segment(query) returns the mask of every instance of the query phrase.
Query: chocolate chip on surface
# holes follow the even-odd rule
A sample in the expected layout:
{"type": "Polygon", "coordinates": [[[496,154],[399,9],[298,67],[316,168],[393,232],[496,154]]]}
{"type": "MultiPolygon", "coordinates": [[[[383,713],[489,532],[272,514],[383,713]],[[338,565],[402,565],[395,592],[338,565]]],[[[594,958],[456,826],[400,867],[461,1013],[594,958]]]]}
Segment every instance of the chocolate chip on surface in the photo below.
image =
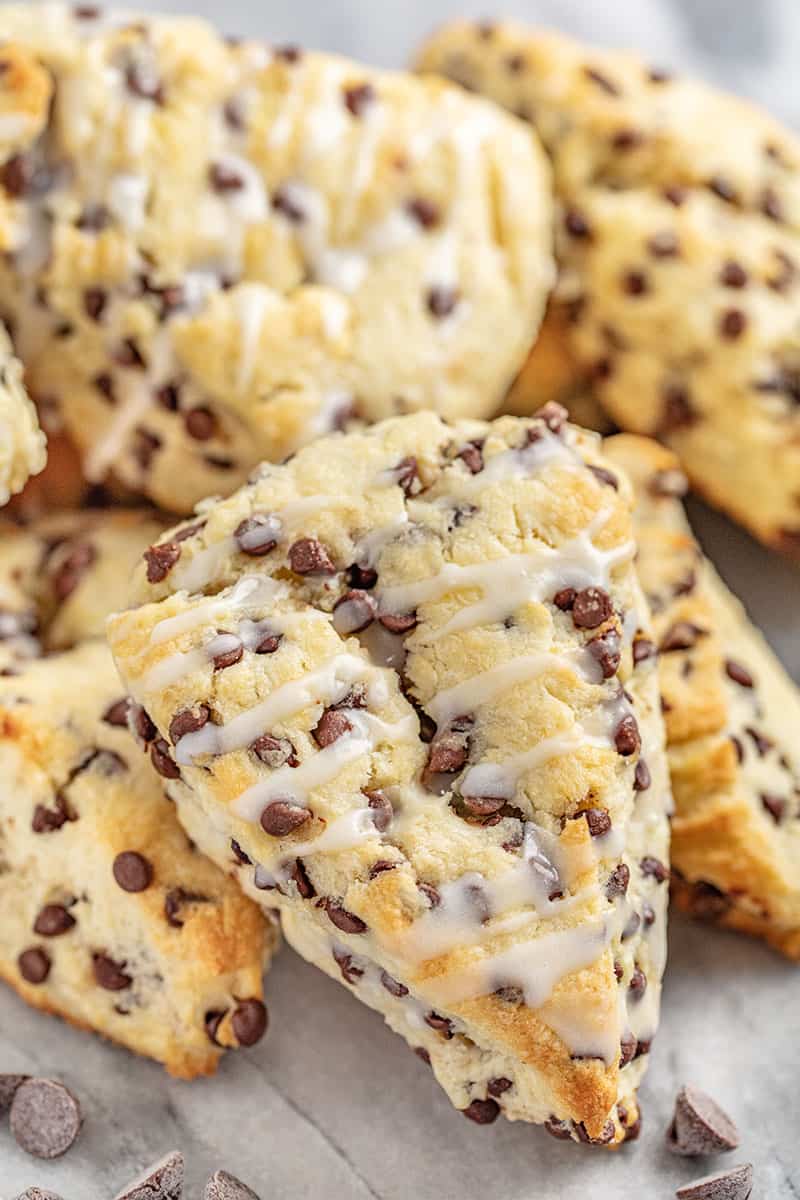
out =
{"type": "Polygon", "coordinates": [[[747,1200],[751,1196],[753,1183],[753,1164],[743,1164],[724,1171],[702,1177],[677,1189],[675,1194],[678,1200],[747,1200]]]}
{"type": "Polygon", "coordinates": [[[377,613],[377,604],[373,596],[369,592],[359,589],[350,589],[341,596],[334,606],[333,613],[333,625],[337,632],[345,636],[365,629],[374,619],[377,613]]]}
{"type": "Polygon", "coordinates": [[[390,828],[394,814],[392,803],[381,789],[375,789],[365,792],[369,806],[372,811],[373,820],[376,830],[380,833],[384,833],[390,828]]]}
{"type": "Polygon", "coordinates": [[[344,933],[355,934],[364,933],[367,929],[366,923],[359,917],[345,909],[339,901],[328,898],[324,903],[324,907],[331,922],[344,933]]]}
{"type": "Polygon", "coordinates": [[[75,926],[76,922],[74,918],[64,906],[56,904],[47,904],[39,912],[34,923],[34,932],[43,937],[53,937],[60,936],[68,932],[75,926]]]}
{"type": "Polygon", "coordinates": [[[573,623],[578,628],[594,629],[610,618],[613,612],[612,600],[602,588],[590,586],[576,593],[571,607],[573,623]]]}
{"type": "Polygon", "coordinates": [[[184,1181],[184,1157],[179,1151],[173,1151],[157,1162],[148,1167],[133,1181],[115,1195],[114,1200],[181,1200],[184,1181]]]}
{"type": "Polygon", "coordinates": [[[149,547],[144,553],[144,557],[147,567],[147,581],[152,584],[159,583],[165,579],[180,557],[182,548],[174,542],[168,542],[149,547]]]}
{"type": "Polygon", "coordinates": [[[207,1181],[202,1200],[259,1200],[258,1195],[250,1188],[235,1177],[224,1170],[219,1170],[207,1181]]]}
{"type": "Polygon", "coordinates": [[[345,711],[329,708],[324,711],[317,724],[312,731],[312,735],[317,744],[322,748],[332,745],[338,739],[351,731],[353,727],[345,711]]]}
{"type": "Polygon", "coordinates": [[[643,876],[654,878],[658,884],[663,883],[669,880],[670,874],[669,869],[658,859],[652,856],[644,856],[640,862],[640,869],[643,876]]]}
{"type": "Polygon", "coordinates": [[[257,513],[240,522],[234,533],[234,538],[239,549],[244,553],[252,557],[262,556],[268,553],[277,545],[281,532],[280,522],[272,514],[264,513],[257,513]]]}
{"type": "Polygon", "coordinates": [[[38,947],[32,947],[22,952],[17,959],[18,967],[23,979],[30,984],[37,985],[46,981],[51,969],[51,961],[46,951],[38,947]]]}
{"type": "Polygon", "coordinates": [[[610,816],[606,810],[597,808],[592,808],[583,810],[575,814],[576,819],[584,817],[592,837],[600,837],[610,832],[612,825],[610,816]]]}
{"type": "Polygon", "coordinates": [[[745,667],[733,660],[728,659],[725,663],[725,670],[728,678],[742,687],[750,689],[754,686],[754,680],[752,675],[745,667]]]}
{"type": "Polygon", "coordinates": [[[163,777],[169,779],[176,779],[180,777],[180,771],[177,765],[169,753],[169,746],[165,739],[158,737],[152,743],[150,749],[150,757],[155,770],[163,777]]]}
{"type": "Polygon", "coordinates": [[[268,804],[261,813],[260,822],[262,829],[272,837],[285,837],[309,821],[312,815],[309,809],[289,800],[275,800],[268,804]]]}
{"type": "Polygon", "coordinates": [[[153,877],[153,869],[151,863],[142,855],[134,851],[124,851],[116,856],[112,868],[114,879],[122,890],[131,893],[138,893],[147,889],[151,884],[153,877]]]}
{"type": "Polygon", "coordinates": [[[170,739],[175,746],[182,737],[199,730],[206,725],[210,717],[210,711],[206,705],[199,704],[190,708],[184,709],[174,715],[169,726],[169,733],[170,739]]]}
{"type": "Polygon", "coordinates": [[[99,952],[92,955],[92,961],[94,976],[98,986],[109,991],[124,991],[132,985],[132,977],[125,973],[124,968],[127,964],[117,962],[105,954],[99,952]]]}
{"type": "Polygon", "coordinates": [[[17,1088],[10,1108],[10,1125],[12,1133],[19,1146],[27,1153],[35,1157],[48,1160],[60,1157],[73,1145],[81,1129],[82,1119],[79,1103],[64,1085],[52,1080],[33,1078],[27,1080],[17,1088]]]}
{"type": "Polygon", "coordinates": [[[265,1005],[259,1000],[254,998],[241,1001],[233,1012],[232,1023],[233,1031],[240,1045],[248,1047],[257,1043],[265,1035],[268,1025],[268,1013],[265,1005]]]}
{"type": "Polygon", "coordinates": [[[131,702],[128,697],[125,697],[112,703],[105,711],[102,718],[105,723],[113,727],[118,727],[127,728],[129,711],[131,702]]]}
{"type": "Polygon", "coordinates": [[[315,538],[300,538],[289,548],[289,560],[291,568],[296,574],[305,575],[327,575],[334,574],[336,570],[335,566],[325,546],[315,538]]]}
{"type": "Polygon", "coordinates": [[[667,1134],[667,1145],[669,1150],[676,1154],[686,1156],[697,1156],[710,1155],[733,1150],[739,1146],[739,1135],[735,1124],[710,1096],[698,1089],[688,1085],[681,1088],[676,1099],[674,1118],[667,1134]]]}
{"type": "Polygon", "coordinates": [[[630,871],[628,867],[625,863],[619,863],[610,874],[606,883],[605,894],[609,900],[613,900],[626,893],[630,879],[630,871]]]}
{"type": "Polygon", "coordinates": [[[618,724],[614,733],[614,742],[617,752],[624,757],[631,756],[641,748],[641,738],[637,722],[632,713],[624,716],[618,724]]]}

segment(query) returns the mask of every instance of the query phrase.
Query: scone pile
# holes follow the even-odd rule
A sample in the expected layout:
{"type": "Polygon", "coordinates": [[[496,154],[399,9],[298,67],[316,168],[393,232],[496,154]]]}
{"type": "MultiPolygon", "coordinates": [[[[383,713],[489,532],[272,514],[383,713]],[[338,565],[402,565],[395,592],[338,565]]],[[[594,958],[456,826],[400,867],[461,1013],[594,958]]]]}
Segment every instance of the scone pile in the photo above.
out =
{"type": "Polygon", "coordinates": [[[224,39],[203,22],[34,4],[0,8],[0,307],[0,500],[43,468],[45,428],[51,460],[0,522],[0,974],[29,1002],[156,1059],[184,1078],[212,1072],[225,1048],[254,1046],[268,1027],[262,980],[281,927],[291,947],[380,1014],[430,1066],[454,1106],[480,1125],[503,1116],[544,1125],[554,1137],[607,1146],[637,1137],[638,1090],[658,1024],[669,893],[691,914],[758,935],[800,959],[800,700],[792,682],[696,545],[681,505],[688,481],[775,548],[800,547],[799,149],[783,130],[734,101],[620,55],[587,51],[557,36],[467,23],[444,29],[421,53],[427,75],[390,74],[324,55],[224,39]]]}

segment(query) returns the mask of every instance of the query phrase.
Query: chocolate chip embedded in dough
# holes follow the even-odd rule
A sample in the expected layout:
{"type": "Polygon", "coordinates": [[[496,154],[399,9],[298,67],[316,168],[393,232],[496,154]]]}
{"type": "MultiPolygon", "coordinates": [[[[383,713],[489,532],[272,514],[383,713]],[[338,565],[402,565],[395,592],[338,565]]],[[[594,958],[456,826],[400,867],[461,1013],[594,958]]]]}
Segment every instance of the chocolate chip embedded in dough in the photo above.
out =
{"type": "Polygon", "coordinates": [[[750,689],[754,686],[754,679],[750,672],[744,667],[734,660],[728,659],[725,663],[725,670],[728,678],[742,687],[750,689]]]}
{"type": "Polygon", "coordinates": [[[375,89],[372,84],[366,83],[350,86],[343,89],[343,99],[345,106],[350,114],[357,118],[361,117],[369,106],[376,101],[377,97],[375,89]]]}
{"type": "Polygon", "coordinates": [[[129,893],[140,893],[149,887],[153,878],[153,869],[149,860],[136,851],[123,851],[116,856],[112,868],[114,879],[122,890],[129,893]]]}
{"type": "Polygon", "coordinates": [[[345,711],[332,708],[328,708],[323,713],[312,732],[312,736],[319,746],[323,748],[331,745],[341,737],[348,733],[354,728],[345,711]]]}
{"type": "Polygon", "coordinates": [[[610,874],[606,883],[605,894],[609,900],[613,900],[620,896],[624,895],[627,891],[630,879],[630,871],[628,867],[625,863],[619,863],[610,874]]]}
{"type": "Polygon", "coordinates": [[[751,1196],[753,1183],[753,1164],[743,1164],[724,1171],[702,1177],[678,1188],[675,1194],[678,1200],[747,1200],[751,1196]]]}
{"type": "Polygon", "coordinates": [[[241,521],[234,532],[234,538],[239,549],[248,556],[257,557],[265,555],[275,548],[280,537],[281,529],[280,523],[276,517],[268,513],[257,513],[241,521]]]}
{"type": "Polygon", "coordinates": [[[114,1200],[181,1200],[184,1181],[184,1157],[179,1151],[173,1151],[158,1162],[149,1166],[134,1180],[117,1193],[114,1200]]]}
{"type": "Polygon", "coordinates": [[[152,584],[158,583],[164,580],[177,562],[181,555],[181,546],[175,542],[167,542],[148,547],[143,556],[147,566],[147,581],[152,584]]]}
{"type": "Polygon", "coordinates": [[[27,1153],[35,1157],[48,1160],[60,1157],[73,1145],[81,1129],[82,1117],[78,1101],[64,1085],[51,1080],[33,1078],[27,1080],[16,1089],[10,1110],[10,1125],[12,1134],[20,1147],[27,1153]]]}
{"type": "Polygon", "coordinates": [[[426,295],[426,306],[433,317],[437,319],[443,319],[452,314],[459,303],[460,295],[457,289],[442,285],[430,287],[426,295]]]}
{"type": "Polygon", "coordinates": [[[174,746],[180,739],[187,735],[203,728],[210,718],[210,711],[206,705],[198,704],[190,708],[183,709],[174,715],[169,726],[169,736],[174,746]]]}
{"type": "Polygon", "coordinates": [[[17,962],[20,973],[23,979],[30,984],[37,985],[45,982],[49,975],[51,968],[51,959],[44,949],[37,947],[31,947],[22,952],[19,956],[17,962]]]}
{"type": "Polygon", "coordinates": [[[297,767],[299,763],[293,743],[286,737],[277,737],[269,733],[261,734],[251,745],[250,749],[260,761],[272,769],[277,769],[285,765],[292,767],[297,767]]]}
{"type": "Polygon", "coordinates": [[[641,738],[637,722],[633,714],[628,713],[619,721],[614,733],[614,743],[618,754],[624,757],[628,757],[638,752],[641,746],[641,738]]]}
{"type": "Polygon", "coordinates": [[[500,1108],[495,1099],[489,1098],[485,1099],[474,1099],[465,1109],[461,1110],[463,1115],[475,1123],[482,1125],[490,1124],[495,1121],[500,1112],[500,1108]]]}
{"type": "Polygon", "coordinates": [[[669,879],[670,875],[669,869],[658,859],[652,856],[644,856],[640,862],[640,869],[643,876],[654,878],[658,884],[665,882],[669,879]]]}
{"type": "Polygon", "coordinates": [[[390,975],[383,969],[380,976],[382,986],[394,996],[400,999],[408,994],[410,989],[390,975]]]}
{"type": "Polygon", "coordinates": [[[158,737],[150,745],[150,758],[155,769],[163,778],[174,779],[180,778],[180,769],[172,758],[169,751],[169,745],[164,738],[158,737]]]}
{"type": "Polygon", "coordinates": [[[297,574],[304,576],[309,575],[328,575],[335,574],[336,568],[325,546],[318,540],[314,538],[300,538],[289,548],[289,561],[291,569],[297,574]]]}
{"type": "Polygon", "coordinates": [[[610,598],[603,588],[591,586],[576,593],[571,607],[573,622],[576,628],[593,629],[602,624],[610,618],[613,612],[613,606],[610,598]]]}
{"type": "Polygon", "coordinates": [[[312,815],[309,809],[288,800],[275,800],[268,804],[261,813],[260,823],[264,831],[271,836],[283,838],[289,835],[310,820],[312,815]]]}
{"type": "Polygon", "coordinates": [[[97,983],[101,988],[110,991],[124,991],[132,985],[132,977],[124,972],[124,968],[127,964],[117,962],[105,954],[98,952],[92,955],[93,974],[97,983]]]}
{"type": "Polygon", "coordinates": [[[694,648],[699,638],[707,634],[706,630],[688,621],[679,621],[674,624],[666,631],[661,640],[659,648],[661,653],[666,653],[694,648]]]}
{"type": "Polygon", "coordinates": [[[454,1031],[452,1023],[449,1019],[431,1010],[424,1018],[425,1022],[433,1029],[444,1036],[449,1041],[454,1035],[454,1031]]]}
{"type": "Polygon", "coordinates": [[[667,1147],[675,1154],[686,1156],[697,1156],[710,1155],[733,1150],[739,1146],[739,1135],[735,1124],[709,1095],[690,1085],[682,1087],[676,1099],[674,1117],[667,1136],[667,1147]]]}
{"type": "Polygon", "coordinates": [[[361,934],[367,931],[367,925],[362,919],[344,908],[341,902],[328,898],[324,902],[325,911],[333,924],[344,933],[353,934],[361,934]]]}
{"type": "Polygon", "coordinates": [[[381,789],[373,789],[364,793],[368,799],[369,807],[372,811],[373,821],[378,832],[385,833],[389,828],[392,822],[394,814],[393,807],[388,797],[381,789]]]}
{"type": "Polygon", "coordinates": [[[360,632],[364,629],[374,620],[377,613],[377,604],[374,598],[367,591],[359,589],[350,589],[339,598],[334,606],[333,613],[333,625],[337,632],[344,635],[360,632]]]}
{"type": "Polygon", "coordinates": [[[56,937],[68,933],[77,923],[66,907],[58,904],[47,904],[39,911],[33,926],[34,932],[43,937],[56,937]]]}
{"type": "Polygon", "coordinates": [[[118,727],[127,728],[128,722],[128,718],[131,702],[128,697],[124,697],[110,704],[103,714],[103,722],[113,727],[118,727]]]}
{"type": "Polygon", "coordinates": [[[592,808],[583,810],[573,815],[576,819],[585,818],[591,837],[598,837],[603,836],[611,831],[612,825],[610,816],[606,810],[597,808],[592,808]]]}
{"type": "Polygon", "coordinates": [[[183,906],[188,904],[205,903],[209,900],[207,896],[189,891],[179,886],[172,889],[166,894],[164,904],[164,913],[168,924],[173,928],[181,929],[185,923],[182,917],[183,906]]]}

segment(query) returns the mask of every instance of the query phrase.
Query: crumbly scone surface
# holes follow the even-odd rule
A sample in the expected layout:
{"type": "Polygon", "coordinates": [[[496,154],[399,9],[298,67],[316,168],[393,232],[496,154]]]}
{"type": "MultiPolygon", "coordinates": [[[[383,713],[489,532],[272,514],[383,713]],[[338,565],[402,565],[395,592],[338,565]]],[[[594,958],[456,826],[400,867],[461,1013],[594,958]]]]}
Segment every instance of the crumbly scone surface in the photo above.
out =
{"type": "Polygon", "coordinates": [[[29,477],[42,469],[46,459],[45,439],[40,429],[35,409],[23,386],[21,366],[13,353],[10,341],[4,329],[0,325],[0,506],[6,503],[11,495],[20,491],[29,477]]]}
{"type": "Polygon", "coordinates": [[[370,69],[342,59],[256,43],[231,44],[200,20],[108,13],[96,18],[62,4],[3,6],[0,27],[20,70],[3,76],[26,119],[0,170],[0,242],[7,255],[0,276],[0,295],[37,400],[59,407],[93,481],[114,477],[173,511],[187,512],[202,495],[231,491],[260,459],[280,460],[302,443],[347,423],[427,407],[449,416],[491,416],[522,360],[553,280],[549,169],[528,127],[444,82],[370,69]]]}
{"type": "Polygon", "coordinates": [[[766,542],[794,554],[800,553],[800,414],[798,380],[800,333],[796,316],[800,269],[800,148],[794,136],[756,108],[695,81],[648,67],[637,56],[585,47],[559,35],[502,24],[488,30],[467,22],[445,27],[422,51],[420,65],[458,80],[532,121],[551,157],[559,203],[556,233],[565,334],[582,373],[611,417],[623,428],[660,437],[678,453],[693,485],[766,542]]]}
{"type": "Polygon", "coordinates": [[[445,423],[432,414],[393,419],[365,432],[326,437],[282,466],[267,466],[227,502],[210,502],[147,551],[134,586],[135,609],[111,619],[109,640],[127,687],[158,728],[151,750],[193,841],[238,876],[246,891],[281,909],[292,944],[380,1010],[412,1045],[426,1052],[455,1105],[480,1119],[498,1114],[547,1123],[553,1132],[596,1141],[619,1141],[636,1122],[635,1090],[655,1028],[663,958],[669,792],[646,608],[633,572],[629,485],[603,465],[595,438],[568,426],[554,407],[535,420],[445,423]]]}
{"type": "Polygon", "coordinates": [[[672,849],[674,890],[679,904],[692,914],[760,935],[791,958],[800,958],[800,761],[796,735],[800,724],[800,696],[781,664],[699,549],[691,533],[680,500],[685,483],[676,457],[656,443],[625,434],[604,442],[605,454],[628,473],[637,495],[636,522],[639,576],[651,606],[659,653],[659,668],[675,806],[672,849]]]}

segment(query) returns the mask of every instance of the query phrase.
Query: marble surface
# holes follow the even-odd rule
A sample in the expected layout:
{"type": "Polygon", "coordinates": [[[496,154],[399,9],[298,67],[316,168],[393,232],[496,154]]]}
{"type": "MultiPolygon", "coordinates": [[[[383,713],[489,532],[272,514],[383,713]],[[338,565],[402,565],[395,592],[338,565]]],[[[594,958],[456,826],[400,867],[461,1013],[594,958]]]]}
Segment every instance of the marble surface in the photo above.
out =
{"type": "MultiPolygon", "coordinates": [[[[159,1068],[28,1009],[6,989],[0,989],[0,1071],[36,1072],[60,1077],[80,1095],[87,1119],[81,1139],[65,1159],[49,1166],[27,1158],[0,1127],[0,1199],[9,1200],[31,1183],[50,1187],[69,1200],[107,1200],[144,1165],[172,1148],[183,1148],[188,1160],[187,1200],[199,1200],[204,1179],[221,1164],[245,1180],[266,1200],[368,1200],[439,1200],[491,1196],[493,1200],[620,1200],[669,1197],[676,1186],[704,1170],[667,1154],[662,1143],[675,1091],[686,1080],[707,1088],[732,1111],[744,1136],[738,1159],[756,1164],[755,1200],[800,1198],[797,1062],[800,1033],[800,981],[797,971],[757,943],[673,919],[664,1019],[643,1093],[645,1128],[640,1141],[614,1155],[555,1141],[539,1130],[500,1122],[479,1129],[453,1112],[426,1069],[381,1022],[338,986],[284,950],[267,981],[272,1030],[260,1048],[229,1056],[216,1079],[189,1084],[169,1080],[159,1068]]],[[[640,46],[659,62],[693,68],[760,99],[800,126],[800,94],[795,78],[800,49],[800,13],[795,0],[602,0],[504,0],[503,10],[612,44],[640,46]]],[[[171,0],[171,9],[203,11],[230,30],[338,50],[399,66],[428,27],[460,12],[485,13],[492,5],[445,0],[388,0],[367,6],[362,0],[226,0],[171,0]]],[[[722,518],[694,505],[692,512],[699,534],[728,581],[740,592],[796,678],[800,681],[800,572],[759,548],[722,518]]]]}

